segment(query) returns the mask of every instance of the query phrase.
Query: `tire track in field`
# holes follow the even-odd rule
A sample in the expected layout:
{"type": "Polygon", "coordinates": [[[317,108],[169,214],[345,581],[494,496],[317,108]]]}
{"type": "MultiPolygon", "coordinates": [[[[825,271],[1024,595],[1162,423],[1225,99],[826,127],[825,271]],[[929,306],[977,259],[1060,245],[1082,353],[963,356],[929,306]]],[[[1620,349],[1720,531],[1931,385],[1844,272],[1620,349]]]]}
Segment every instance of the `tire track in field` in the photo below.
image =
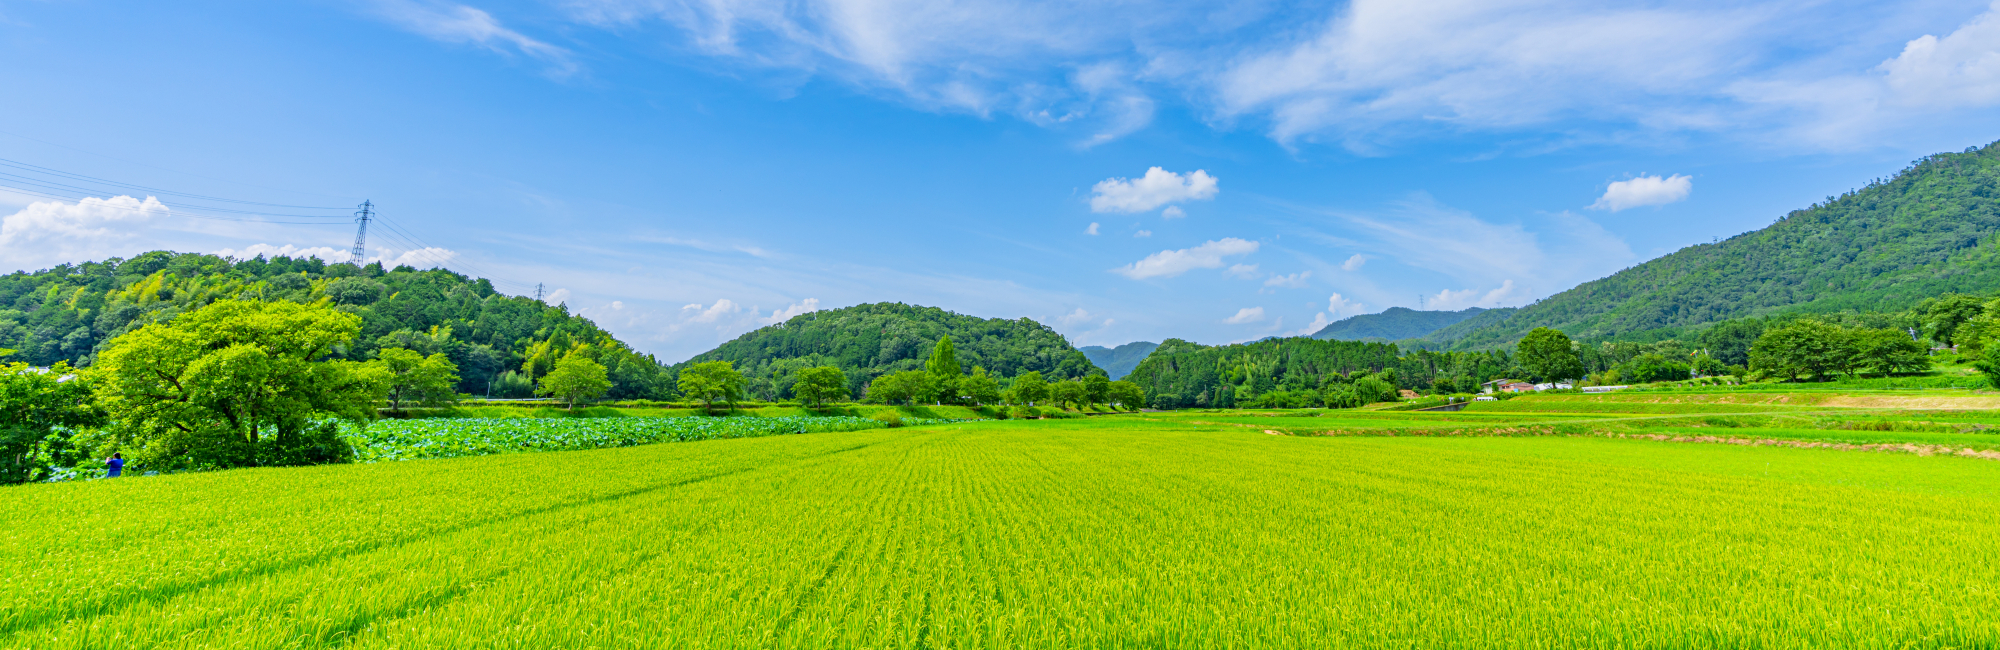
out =
{"type": "Polygon", "coordinates": [[[181,584],[123,594],[86,606],[82,612],[67,612],[60,605],[37,612],[23,612],[0,624],[0,641],[10,642],[27,633],[57,625],[72,625],[123,612],[147,602],[165,602],[187,595],[268,575],[296,572],[331,562],[376,552],[398,549],[427,538],[450,535],[514,522],[536,516],[618,501],[762,469],[784,466],[863,449],[887,441],[878,441],[849,446],[792,459],[782,465],[751,466],[706,474],[656,485],[560,502],[494,517],[426,530],[341,548],[321,551],[285,561],[252,565],[181,584]]]}

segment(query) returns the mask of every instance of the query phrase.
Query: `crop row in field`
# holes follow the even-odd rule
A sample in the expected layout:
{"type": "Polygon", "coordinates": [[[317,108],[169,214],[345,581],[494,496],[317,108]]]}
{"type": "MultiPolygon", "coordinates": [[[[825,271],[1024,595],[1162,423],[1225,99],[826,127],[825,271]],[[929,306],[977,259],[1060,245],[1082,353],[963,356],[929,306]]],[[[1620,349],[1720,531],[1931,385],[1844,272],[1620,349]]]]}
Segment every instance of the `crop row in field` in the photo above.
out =
{"type": "MultiPolygon", "coordinates": [[[[352,447],[359,462],[461,457],[532,451],[553,451],[621,447],[663,442],[677,442],[863,430],[889,426],[882,420],[844,416],[786,416],[778,417],[631,417],[576,419],[568,418],[432,418],[408,420],[380,420],[360,426],[344,422],[343,437],[352,447]]],[[[954,422],[911,418],[901,423],[915,425],[954,422]]]]}
{"type": "Polygon", "coordinates": [[[1999,643],[2000,550],[1987,542],[1999,534],[2000,476],[1964,460],[1589,439],[1286,438],[1225,427],[1111,417],[789,436],[579,452],[177,476],[160,480],[36,486],[0,491],[0,517],[20,524],[0,533],[0,646],[48,648],[129,647],[879,647],[1979,647],[1999,643]]]}

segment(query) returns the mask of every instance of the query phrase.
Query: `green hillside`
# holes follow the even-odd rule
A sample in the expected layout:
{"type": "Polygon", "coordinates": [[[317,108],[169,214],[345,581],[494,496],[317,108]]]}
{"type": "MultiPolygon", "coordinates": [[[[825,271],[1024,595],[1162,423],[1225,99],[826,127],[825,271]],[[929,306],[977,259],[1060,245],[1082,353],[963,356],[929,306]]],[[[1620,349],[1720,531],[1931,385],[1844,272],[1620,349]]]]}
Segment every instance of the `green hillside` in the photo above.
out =
{"type": "Polygon", "coordinates": [[[1790,214],[1770,226],[1716,243],[1696,245],[1569,290],[1506,314],[1488,313],[1423,337],[1431,347],[1473,349],[1510,345],[1534,327],[1555,327],[1578,339],[1601,339],[1666,328],[1688,328],[1726,319],[1788,312],[1819,313],[1847,310],[1896,311],[1946,292],[1984,293],[2000,286],[2000,165],[2000,142],[1985,147],[1925,157],[1893,177],[1790,214]]]}
{"type": "MultiPolygon", "coordinates": [[[[239,261],[212,255],[153,251],[127,259],[115,258],[0,276],[0,347],[17,350],[5,359],[43,367],[59,361],[87,367],[102,344],[123,333],[222,299],[325,301],[362,318],[362,335],[336,355],[355,360],[370,359],[379,348],[392,346],[448,355],[459,367],[461,392],[484,395],[509,370],[521,370],[530,358],[559,355],[583,344],[610,371],[613,398],[669,398],[662,366],[649,355],[638,354],[587,319],[528,298],[498,294],[487,279],[476,280],[443,269],[419,270],[405,265],[386,271],[379,265],[328,264],[316,258],[261,257],[239,261]]],[[[516,396],[526,397],[527,377],[507,377],[516,396]]]]}
{"type": "Polygon", "coordinates": [[[1396,340],[1418,338],[1444,327],[1469,319],[1487,310],[1475,307],[1459,311],[1422,311],[1399,307],[1392,307],[1380,313],[1354,316],[1337,321],[1312,334],[1311,338],[1326,340],[1396,340]]]}
{"type": "Polygon", "coordinates": [[[1026,371],[1038,371],[1050,379],[1079,377],[1102,372],[1053,329],[1029,319],[983,319],[934,308],[892,303],[874,303],[799,315],[783,323],[758,329],[671,368],[670,374],[697,362],[728,360],[748,378],[750,397],[773,400],[789,398],[796,370],[830,364],[846,372],[851,393],[857,397],[872,379],[890,372],[921,369],[939,338],[949,334],[965,372],[981,366],[996,377],[1011,377],[1026,371]]]}
{"type": "Polygon", "coordinates": [[[1092,363],[1106,372],[1111,379],[1116,380],[1123,378],[1152,352],[1158,347],[1157,343],[1141,341],[1129,343],[1112,348],[1107,348],[1100,346],[1087,346],[1079,349],[1092,363]]]}

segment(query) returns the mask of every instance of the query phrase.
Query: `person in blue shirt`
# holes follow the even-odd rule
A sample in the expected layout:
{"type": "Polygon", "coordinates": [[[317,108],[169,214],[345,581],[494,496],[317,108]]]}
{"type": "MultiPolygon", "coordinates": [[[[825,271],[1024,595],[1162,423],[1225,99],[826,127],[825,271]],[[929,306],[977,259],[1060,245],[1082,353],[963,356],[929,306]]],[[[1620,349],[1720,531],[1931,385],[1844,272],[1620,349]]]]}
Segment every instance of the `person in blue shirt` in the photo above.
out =
{"type": "Polygon", "coordinates": [[[114,453],[113,456],[106,460],[108,468],[107,478],[121,476],[122,471],[125,461],[120,453],[114,453]]]}

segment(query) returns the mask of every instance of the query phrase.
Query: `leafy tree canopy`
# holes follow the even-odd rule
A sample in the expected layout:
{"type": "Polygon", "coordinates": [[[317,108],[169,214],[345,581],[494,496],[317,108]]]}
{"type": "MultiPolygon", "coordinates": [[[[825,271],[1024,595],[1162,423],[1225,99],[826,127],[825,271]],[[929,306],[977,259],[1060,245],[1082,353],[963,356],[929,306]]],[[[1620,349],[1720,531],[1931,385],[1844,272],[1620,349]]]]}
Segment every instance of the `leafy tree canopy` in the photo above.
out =
{"type": "Polygon", "coordinates": [[[155,251],[134,256],[0,275],[0,347],[19,350],[10,360],[43,367],[61,361],[80,367],[92,366],[108,342],[117,336],[224,299],[303,303],[325,302],[359,319],[359,335],[332,350],[332,357],[356,361],[372,360],[380,348],[401,347],[428,355],[442,352],[460,370],[459,393],[484,394],[501,372],[522,366],[536,345],[547,351],[549,364],[582,345],[591,345],[593,359],[607,367],[614,398],[671,398],[671,379],[653,357],[635,352],[585,318],[571,314],[565,306],[548,306],[528,298],[498,294],[489,280],[469,278],[443,269],[419,270],[404,265],[387,271],[380,265],[328,264],[316,258],[262,257],[240,261],[211,255],[155,251]]]}
{"type": "Polygon", "coordinates": [[[372,402],[381,393],[380,378],[358,363],[329,357],[332,350],[353,340],[361,329],[361,317],[326,306],[284,302],[222,300],[178,315],[170,321],[146,325],[115,339],[102,350],[90,371],[98,400],[125,439],[119,441],[135,462],[153,467],[211,468],[341,461],[348,450],[336,438],[327,418],[367,419],[372,416],[372,402]]]}

